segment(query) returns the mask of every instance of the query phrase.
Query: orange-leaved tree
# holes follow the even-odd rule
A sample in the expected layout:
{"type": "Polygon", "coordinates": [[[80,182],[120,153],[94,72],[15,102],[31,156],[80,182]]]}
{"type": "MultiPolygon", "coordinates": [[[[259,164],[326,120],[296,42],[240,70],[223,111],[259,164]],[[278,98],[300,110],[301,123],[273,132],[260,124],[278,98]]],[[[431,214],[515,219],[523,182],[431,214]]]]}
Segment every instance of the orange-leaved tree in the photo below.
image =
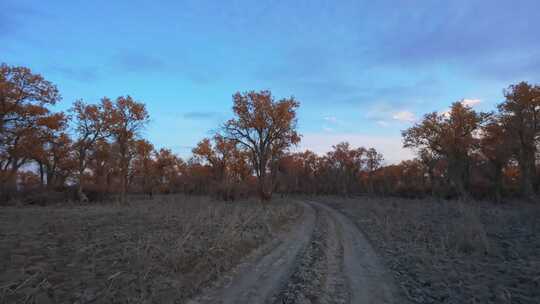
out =
{"type": "Polygon", "coordinates": [[[505,126],[500,116],[491,116],[482,127],[482,135],[480,141],[480,155],[489,162],[492,171],[493,193],[497,202],[501,201],[503,184],[503,170],[516,150],[511,147],[514,147],[515,139],[512,138],[509,131],[505,126]]]}
{"type": "Polygon", "coordinates": [[[34,137],[33,142],[35,143],[30,151],[33,155],[33,159],[37,162],[40,175],[41,186],[43,186],[45,181],[48,189],[63,186],[66,180],[72,173],[74,166],[72,155],[72,142],[67,132],[68,122],[68,118],[63,112],[59,112],[43,117],[37,121],[37,128],[34,132],[34,137]]]}
{"type": "Polygon", "coordinates": [[[335,184],[335,191],[343,195],[347,195],[352,193],[358,189],[358,179],[360,172],[364,166],[366,161],[365,157],[366,149],[362,147],[356,148],[352,148],[348,142],[341,142],[334,146],[332,151],[328,152],[326,156],[330,172],[333,172],[335,178],[333,180],[335,184]]]}
{"type": "Polygon", "coordinates": [[[504,92],[506,99],[503,103],[498,106],[504,126],[515,140],[515,146],[517,149],[516,155],[519,162],[521,179],[521,190],[524,197],[534,200],[534,189],[533,185],[536,177],[535,159],[540,141],[540,85],[534,86],[525,82],[522,82],[515,85],[512,85],[504,92]]]}
{"type": "Polygon", "coordinates": [[[55,85],[44,79],[41,75],[32,73],[30,69],[23,67],[9,66],[5,64],[0,64],[0,193],[5,194],[16,189],[16,177],[18,169],[32,159],[35,140],[39,128],[44,127],[38,122],[49,116],[50,112],[46,106],[54,104],[61,99],[60,95],[55,85]]]}
{"type": "Polygon", "coordinates": [[[383,155],[373,148],[369,148],[366,152],[365,168],[367,172],[368,182],[368,190],[369,194],[374,192],[373,179],[374,172],[380,168],[381,168],[384,159],[383,155]]]}
{"type": "Polygon", "coordinates": [[[167,193],[171,192],[178,191],[182,185],[179,179],[181,178],[185,170],[186,165],[182,159],[174,154],[170,149],[161,148],[159,151],[155,151],[154,154],[155,163],[154,166],[154,173],[156,177],[156,182],[158,186],[158,190],[162,193],[167,193]]]}
{"type": "Polygon", "coordinates": [[[81,100],[76,101],[70,110],[74,117],[74,128],[77,137],[74,144],[74,150],[77,162],[78,196],[80,201],[88,200],[83,192],[83,179],[84,173],[88,166],[89,158],[89,152],[98,140],[106,138],[109,134],[108,123],[107,119],[109,118],[111,113],[104,112],[111,109],[109,99],[103,98],[100,104],[88,104],[81,100]]]}
{"type": "Polygon", "coordinates": [[[121,96],[116,99],[114,103],[108,102],[103,104],[106,112],[111,114],[108,120],[108,127],[114,139],[118,149],[119,167],[120,180],[121,184],[120,195],[120,203],[126,204],[126,195],[128,184],[129,167],[131,162],[136,140],[140,132],[149,121],[149,116],[144,103],[138,102],[129,96],[121,96]]]}
{"type": "Polygon", "coordinates": [[[478,146],[478,137],[476,133],[480,127],[485,118],[484,114],[478,113],[462,102],[454,102],[448,113],[441,113],[433,112],[425,115],[423,120],[412,127],[402,132],[404,140],[404,147],[418,148],[420,152],[427,151],[445,159],[448,161],[448,176],[453,187],[461,197],[469,197],[468,190],[470,162],[470,155],[478,146]]]}
{"type": "Polygon", "coordinates": [[[140,190],[144,193],[152,196],[154,186],[156,183],[155,165],[155,160],[153,159],[153,155],[155,151],[153,145],[148,141],[144,139],[140,139],[135,141],[134,148],[134,157],[132,169],[130,175],[130,179],[134,179],[138,181],[137,185],[140,186],[140,190]]]}
{"type": "Polygon", "coordinates": [[[258,180],[258,192],[261,200],[267,200],[271,198],[273,185],[272,174],[270,165],[277,155],[283,153],[301,140],[296,128],[297,124],[296,111],[300,104],[294,97],[286,98],[276,101],[269,90],[244,92],[233,94],[233,111],[235,117],[227,121],[223,127],[224,137],[237,143],[250,154],[251,162],[258,180]]]}
{"type": "Polygon", "coordinates": [[[218,195],[226,199],[235,199],[233,188],[246,180],[250,170],[247,161],[246,153],[238,148],[237,142],[226,138],[220,134],[216,134],[212,140],[206,138],[200,141],[194,149],[192,150],[195,160],[210,166],[212,170],[212,176],[218,195]]]}

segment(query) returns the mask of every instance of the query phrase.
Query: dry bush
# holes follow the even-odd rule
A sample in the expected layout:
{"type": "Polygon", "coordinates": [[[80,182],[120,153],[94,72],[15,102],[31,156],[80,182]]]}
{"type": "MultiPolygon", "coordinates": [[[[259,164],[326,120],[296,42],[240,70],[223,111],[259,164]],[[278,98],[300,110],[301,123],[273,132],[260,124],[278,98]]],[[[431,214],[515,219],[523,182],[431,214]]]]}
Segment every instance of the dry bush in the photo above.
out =
{"type": "Polygon", "coordinates": [[[139,200],[126,207],[107,204],[71,207],[23,208],[0,208],[0,303],[33,302],[45,303],[66,302],[127,302],[131,303],[164,302],[181,302],[207,284],[236,265],[241,258],[270,239],[272,235],[286,229],[301,213],[301,207],[287,202],[276,202],[263,209],[258,203],[245,201],[236,203],[227,203],[212,201],[204,197],[164,196],[148,200],[139,200]]]}
{"type": "Polygon", "coordinates": [[[496,205],[486,202],[464,202],[429,199],[419,200],[411,200],[392,198],[375,198],[364,197],[355,199],[325,198],[324,200],[340,209],[354,220],[378,250],[394,273],[403,290],[412,301],[418,303],[537,303],[540,298],[540,206],[521,203],[514,203],[507,205],[496,205]]]}

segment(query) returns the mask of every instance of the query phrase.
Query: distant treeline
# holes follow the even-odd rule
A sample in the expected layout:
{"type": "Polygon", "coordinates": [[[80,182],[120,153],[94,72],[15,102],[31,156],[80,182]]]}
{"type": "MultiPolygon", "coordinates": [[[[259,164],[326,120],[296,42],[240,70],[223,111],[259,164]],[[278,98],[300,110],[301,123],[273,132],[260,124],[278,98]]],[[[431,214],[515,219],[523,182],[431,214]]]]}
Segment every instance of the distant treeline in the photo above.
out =
{"type": "Polygon", "coordinates": [[[221,126],[215,136],[201,140],[193,150],[193,156],[185,161],[167,149],[158,150],[140,134],[150,120],[145,104],[127,96],[110,99],[105,97],[95,104],[77,100],[67,112],[52,112],[49,107],[61,100],[57,87],[27,68],[1,64],[0,72],[0,201],[7,202],[47,203],[56,200],[105,200],[114,197],[125,203],[127,193],[155,194],[163,193],[210,194],[228,201],[256,194],[265,201],[275,192],[283,194],[330,194],[351,195],[364,193],[413,197],[432,195],[444,197],[489,198],[500,200],[505,196],[519,196],[534,200],[538,191],[540,127],[540,86],[523,82],[509,87],[504,93],[505,99],[494,112],[486,113],[477,112],[463,102],[455,102],[447,112],[426,114],[421,121],[403,132],[404,147],[415,148],[419,157],[393,165],[383,166],[383,156],[373,148],[353,148],[346,142],[336,144],[330,152],[321,156],[310,151],[291,153],[290,148],[302,140],[296,129],[298,102],[293,97],[275,100],[269,91],[237,93],[233,96],[233,117],[221,126]]]}

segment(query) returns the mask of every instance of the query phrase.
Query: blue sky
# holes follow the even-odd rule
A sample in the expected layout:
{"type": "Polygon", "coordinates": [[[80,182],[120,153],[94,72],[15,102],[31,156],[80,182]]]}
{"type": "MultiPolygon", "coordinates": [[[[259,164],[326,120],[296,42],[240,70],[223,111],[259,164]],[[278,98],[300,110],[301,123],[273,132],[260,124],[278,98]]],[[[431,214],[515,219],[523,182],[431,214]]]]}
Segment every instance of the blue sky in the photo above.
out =
{"type": "Polygon", "coordinates": [[[128,94],[147,104],[152,120],[144,134],[158,147],[168,147],[185,157],[193,146],[231,115],[231,95],[237,91],[269,89],[279,98],[293,95],[300,101],[299,128],[304,137],[301,147],[323,152],[339,141],[348,140],[354,145],[374,146],[384,153],[389,163],[410,157],[412,153],[401,149],[400,132],[428,111],[442,111],[453,101],[466,99],[479,110],[489,110],[502,100],[502,90],[512,83],[523,80],[540,83],[540,39],[538,33],[540,1],[195,1],[45,1],[1,0],[0,5],[0,60],[9,64],[27,66],[57,84],[64,98],[56,109],[67,109],[78,97],[92,103],[104,96],[115,97],[128,94]]]}

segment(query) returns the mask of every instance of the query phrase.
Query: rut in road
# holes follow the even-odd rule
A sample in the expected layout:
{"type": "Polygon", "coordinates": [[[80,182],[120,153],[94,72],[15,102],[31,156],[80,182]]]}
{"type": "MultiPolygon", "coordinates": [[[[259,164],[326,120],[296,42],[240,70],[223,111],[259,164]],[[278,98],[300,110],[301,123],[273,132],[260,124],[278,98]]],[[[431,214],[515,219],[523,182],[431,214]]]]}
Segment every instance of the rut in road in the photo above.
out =
{"type": "Polygon", "coordinates": [[[273,304],[286,303],[347,303],[349,298],[347,281],[343,273],[343,248],[341,242],[341,238],[340,231],[336,229],[335,222],[328,217],[321,214],[323,211],[319,208],[315,208],[317,217],[314,230],[308,245],[297,259],[293,273],[287,280],[285,285],[274,297],[273,304]]]}
{"type": "Polygon", "coordinates": [[[384,268],[366,239],[355,226],[342,214],[326,205],[314,202],[300,202],[304,208],[304,215],[295,228],[287,234],[278,237],[275,241],[255,252],[230,275],[217,282],[215,286],[204,291],[200,296],[188,303],[259,303],[263,304],[298,303],[404,303],[391,277],[384,268]]]}

